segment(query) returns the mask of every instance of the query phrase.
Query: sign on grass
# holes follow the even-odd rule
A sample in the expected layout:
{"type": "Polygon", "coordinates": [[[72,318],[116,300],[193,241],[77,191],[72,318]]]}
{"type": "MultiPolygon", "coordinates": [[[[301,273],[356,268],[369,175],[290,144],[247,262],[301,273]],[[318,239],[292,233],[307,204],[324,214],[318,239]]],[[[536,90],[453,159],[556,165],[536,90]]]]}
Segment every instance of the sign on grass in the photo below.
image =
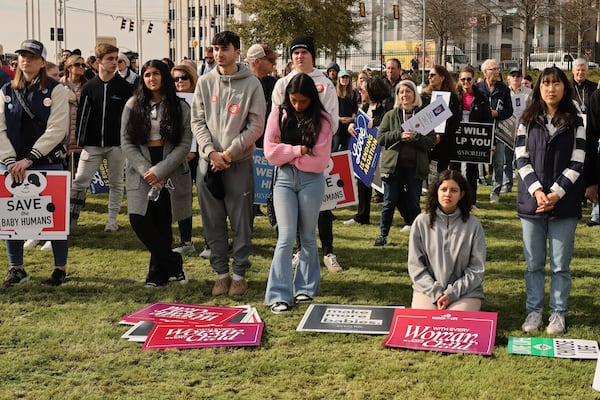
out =
{"type": "Polygon", "coordinates": [[[218,324],[226,321],[230,319],[243,311],[243,308],[220,306],[168,303],[156,303],[147,306],[133,313],[124,316],[121,320],[121,324],[126,324],[133,325],[140,321],[165,322],[184,322],[200,324],[218,324]]]}
{"type": "Polygon", "coordinates": [[[491,312],[478,312],[439,310],[396,309],[390,332],[383,345],[389,347],[395,347],[422,350],[437,351],[455,353],[468,353],[489,355],[493,352],[496,330],[497,313],[491,312]]]}
{"type": "Polygon", "coordinates": [[[588,359],[597,359],[599,355],[598,341],[562,338],[515,337],[510,336],[508,343],[508,353],[513,354],[559,358],[588,359]]]}
{"type": "Polygon", "coordinates": [[[257,346],[260,344],[264,323],[260,323],[231,323],[220,325],[200,325],[172,323],[162,323],[154,325],[145,342],[141,349],[157,349],[176,348],[180,349],[189,348],[257,346]]]}
{"type": "Polygon", "coordinates": [[[341,333],[380,334],[387,334],[389,331],[394,312],[398,307],[390,306],[372,306],[350,305],[326,304],[311,304],[308,308],[297,328],[297,331],[307,331],[341,333]]]}

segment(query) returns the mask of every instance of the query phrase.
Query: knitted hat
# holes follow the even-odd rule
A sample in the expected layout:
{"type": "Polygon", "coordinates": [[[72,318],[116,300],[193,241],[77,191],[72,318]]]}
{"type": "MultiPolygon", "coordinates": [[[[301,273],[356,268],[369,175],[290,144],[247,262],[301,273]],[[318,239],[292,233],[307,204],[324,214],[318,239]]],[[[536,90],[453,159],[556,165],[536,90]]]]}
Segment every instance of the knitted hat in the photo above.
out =
{"type": "Polygon", "coordinates": [[[314,41],[312,37],[304,35],[299,35],[292,40],[290,47],[290,53],[293,53],[294,50],[298,48],[303,48],[307,50],[311,54],[313,59],[313,63],[315,62],[316,58],[315,54],[314,41]]]}

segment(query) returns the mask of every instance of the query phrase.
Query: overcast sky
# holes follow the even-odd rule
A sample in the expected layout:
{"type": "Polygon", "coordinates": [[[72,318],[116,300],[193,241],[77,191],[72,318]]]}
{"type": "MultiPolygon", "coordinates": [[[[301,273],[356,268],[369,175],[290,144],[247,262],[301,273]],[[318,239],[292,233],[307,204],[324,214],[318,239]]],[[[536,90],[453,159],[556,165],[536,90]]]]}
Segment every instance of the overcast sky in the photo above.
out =
{"type": "MultiPolygon", "coordinates": [[[[29,24],[31,33],[31,4],[34,4],[35,32],[34,38],[40,40],[47,48],[49,61],[55,61],[55,43],[50,40],[50,27],[54,26],[54,0],[0,0],[0,14],[2,18],[0,25],[0,42],[3,46],[5,53],[13,53],[27,37],[26,25],[27,21],[26,4],[30,5],[29,24]],[[38,33],[38,3],[40,7],[40,23],[41,37],[38,33]]],[[[118,46],[124,50],[137,50],[136,33],[137,29],[136,10],[136,0],[97,0],[98,22],[98,36],[116,36],[118,46]],[[135,32],[129,32],[129,25],[125,31],[120,29],[121,21],[120,17],[124,17],[128,20],[132,19],[136,21],[135,32]]],[[[143,61],[153,58],[162,58],[168,56],[168,46],[165,24],[167,17],[163,0],[140,0],[142,7],[142,55],[143,61]],[[146,33],[147,27],[150,20],[154,25],[151,35],[146,33]]],[[[84,57],[93,54],[94,41],[93,16],[93,0],[66,0],[66,7],[66,48],[71,50],[77,48],[81,50],[84,57]]]]}

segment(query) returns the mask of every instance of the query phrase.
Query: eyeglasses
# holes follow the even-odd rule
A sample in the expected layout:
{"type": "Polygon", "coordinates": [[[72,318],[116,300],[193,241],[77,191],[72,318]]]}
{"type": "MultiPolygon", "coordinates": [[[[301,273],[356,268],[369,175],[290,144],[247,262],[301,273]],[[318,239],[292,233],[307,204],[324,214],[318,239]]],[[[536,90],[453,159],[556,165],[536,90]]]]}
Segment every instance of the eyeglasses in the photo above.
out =
{"type": "Polygon", "coordinates": [[[86,65],[82,63],[74,63],[69,66],[79,67],[83,67],[86,65]]]}
{"type": "Polygon", "coordinates": [[[496,68],[489,68],[485,70],[487,71],[498,71],[501,69],[498,67],[494,67],[496,68]]]}
{"type": "Polygon", "coordinates": [[[173,78],[175,82],[179,82],[181,80],[186,81],[190,79],[189,76],[185,75],[181,76],[178,76],[173,78]]]}
{"type": "Polygon", "coordinates": [[[430,78],[437,76],[437,74],[433,73],[431,73],[427,76],[430,78]]]}
{"type": "Polygon", "coordinates": [[[465,81],[467,82],[471,82],[472,80],[472,78],[471,77],[468,77],[464,78],[460,78],[460,81],[465,82],[465,81]]]}
{"type": "Polygon", "coordinates": [[[119,65],[121,63],[125,63],[125,61],[121,59],[122,60],[118,60],[119,65]]]}

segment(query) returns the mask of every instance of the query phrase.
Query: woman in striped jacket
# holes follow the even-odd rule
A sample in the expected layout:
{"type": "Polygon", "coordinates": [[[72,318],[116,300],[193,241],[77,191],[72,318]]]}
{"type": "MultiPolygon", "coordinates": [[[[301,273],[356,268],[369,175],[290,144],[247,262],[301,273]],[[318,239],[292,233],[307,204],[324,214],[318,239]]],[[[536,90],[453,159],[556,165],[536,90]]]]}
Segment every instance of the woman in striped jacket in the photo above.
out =
{"type": "Polygon", "coordinates": [[[585,128],[572,100],[573,89],[563,71],[553,67],[544,70],[539,78],[534,90],[531,103],[523,114],[517,133],[515,148],[519,172],[517,209],[522,225],[524,253],[527,264],[525,275],[527,297],[526,304],[528,315],[521,328],[526,332],[535,332],[541,327],[544,298],[546,247],[549,242],[551,280],[549,305],[551,310],[547,334],[563,334],[566,330],[565,319],[571,284],[570,264],[574,246],[575,229],[581,214],[581,202],[584,191],[583,166],[585,155],[585,128]]]}

